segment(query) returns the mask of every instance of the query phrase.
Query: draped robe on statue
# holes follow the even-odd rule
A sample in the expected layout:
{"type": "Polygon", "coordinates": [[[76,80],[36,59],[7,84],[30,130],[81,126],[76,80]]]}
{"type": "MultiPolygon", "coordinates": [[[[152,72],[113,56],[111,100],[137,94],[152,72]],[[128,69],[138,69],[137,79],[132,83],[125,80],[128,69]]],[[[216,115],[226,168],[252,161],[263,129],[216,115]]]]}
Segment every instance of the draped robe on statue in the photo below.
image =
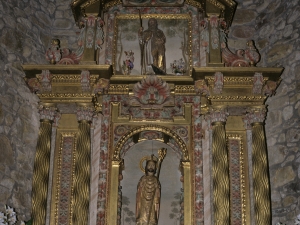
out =
{"type": "Polygon", "coordinates": [[[136,195],[137,200],[136,211],[136,225],[157,225],[158,223],[159,212],[160,196],[160,183],[156,176],[151,176],[145,175],[143,176],[142,176],[138,184],[137,197],[136,195]]]}
{"type": "Polygon", "coordinates": [[[143,45],[141,54],[143,55],[142,64],[143,70],[145,70],[141,72],[148,74],[152,69],[151,70],[151,65],[153,65],[158,68],[164,72],[166,72],[166,67],[165,48],[166,38],[162,30],[158,29],[156,19],[152,18],[150,18],[148,23],[149,27],[148,29],[144,31],[140,30],[139,35],[140,44],[142,47],[143,45]],[[149,69],[150,66],[150,71],[149,69]]]}

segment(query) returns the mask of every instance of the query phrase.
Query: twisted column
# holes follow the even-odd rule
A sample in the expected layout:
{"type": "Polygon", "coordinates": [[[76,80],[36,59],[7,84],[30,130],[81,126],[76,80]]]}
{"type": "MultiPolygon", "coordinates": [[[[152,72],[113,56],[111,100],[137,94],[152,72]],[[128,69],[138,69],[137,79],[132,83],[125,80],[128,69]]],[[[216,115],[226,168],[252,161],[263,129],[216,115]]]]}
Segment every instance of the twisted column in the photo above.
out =
{"type": "Polygon", "coordinates": [[[228,154],[227,152],[226,137],[225,123],[227,114],[225,113],[224,109],[220,108],[221,109],[211,109],[209,116],[211,121],[212,127],[212,155],[213,191],[213,197],[214,219],[214,224],[219,225],[223,225],[230,224],[230,210],[229,206],[230,198],[229,173],[228,154]]]}
{"type": "Polygon", "coordinates": [[[264,130],[264,120],[266,115],[266,111],[264,107],[258,107],[256,108],[250,109],[246,116],[248,122],[252,127],[252,163],[253,185],[254,200],[255,220],[255,224],[260,225],[271,224],[270,186],[269,185],[268,163],[266,142],[264,130]]]}
{"type": "Polygon", "coordinates": [[[51,105],[40,105],[39,111],[40,115],[40,126],[37,144],[35,159],[34,163],[32,197],[32,209],[33,225],[42,225],[46,223],[47,200],[47,196],[49,176],[50,161],[51,149],[51,143],[52,125],[56,112],[56,108],[51,105]]]}
{"type": "Polygon", "coordinates": [[[93,109],[89,107],[77,107],[77,116],[79,125],[78,130],[78,134],[75,154],[76,154],[74,177],[73,202],[72,225],[82,225],[88,223],[89,201],[90,178],[91,148],[90,123],[92,119],[93,113],[93,109]]]}

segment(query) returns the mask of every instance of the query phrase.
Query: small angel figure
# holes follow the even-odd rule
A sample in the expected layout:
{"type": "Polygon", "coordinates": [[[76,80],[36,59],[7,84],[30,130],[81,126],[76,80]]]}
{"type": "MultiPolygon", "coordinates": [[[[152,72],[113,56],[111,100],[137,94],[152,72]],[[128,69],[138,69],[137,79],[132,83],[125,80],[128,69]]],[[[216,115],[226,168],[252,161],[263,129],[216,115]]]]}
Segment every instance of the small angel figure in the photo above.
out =
{"type": "Polygon", "coordinates": [[[51,47],[46,51],[46,58],[51,64],[55,64],[59,62],[61,59],[61,54],[60,43],[59,39],[52,39],[51,43],[51,47]]]}

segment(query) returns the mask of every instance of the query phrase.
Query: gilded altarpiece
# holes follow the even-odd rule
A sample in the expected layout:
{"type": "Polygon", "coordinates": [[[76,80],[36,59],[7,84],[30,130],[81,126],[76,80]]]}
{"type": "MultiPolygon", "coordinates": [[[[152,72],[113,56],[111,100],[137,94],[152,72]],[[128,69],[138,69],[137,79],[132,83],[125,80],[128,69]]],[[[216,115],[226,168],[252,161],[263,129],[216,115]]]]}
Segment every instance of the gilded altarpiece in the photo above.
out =
{"type": "Polygon", "coordinates": [[[90,1],[72,1],[71,5],[75,19],[81,30],[79,37],[79,48],[76,52],[60,49],[59,40],[54,39],[46,53],[49,65],[24,65],[28,87],[40,97],[41,124],[35,162],[33,189],[33,207],[32,212],[34,225],[51,224],[125,225],[135,224],[136,191],[139,178],[143,175],[143,161],[147,155],[157,155],[159,149],[168,149],[161,167],[161,209],[158,224],[203,225],[261,225],[270,224],[271,217],[265,137],[263,127],[266,111],[264,104],[267,97],[275,93],[282,68],[255,68],[260,56],[252,41],[248,43],[242,55],[232,53],[227,47],[226,34],[231,23],[236,4],[232,0],[170,1],[134,1],[98,1],[90,1]],[[167,58],[165,67],[157,71],[152,63],[152,71],[143,68],[144,41],[142,33],[153,19],[157,22],[157,32],[166,39],[161,47],[167,50],[160,55],[167,58]]]}

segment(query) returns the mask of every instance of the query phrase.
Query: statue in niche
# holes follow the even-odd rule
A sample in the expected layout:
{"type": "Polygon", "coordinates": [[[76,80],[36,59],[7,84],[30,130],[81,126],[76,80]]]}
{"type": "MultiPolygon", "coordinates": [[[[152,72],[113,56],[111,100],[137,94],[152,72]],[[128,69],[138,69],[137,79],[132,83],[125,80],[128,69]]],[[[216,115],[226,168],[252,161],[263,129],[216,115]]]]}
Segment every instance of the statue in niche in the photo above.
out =
{"type": "Polygon", "coordinates": [[[148,21],[148,29],[144,31],[142,26],[141,15],[140,18],[140,24],[141,26],[138,33],[139,40],[141,51],[141,74],[154,74],[162,75],[166,74],[166,62],[165,53],[166,49],[165,48],[166,38],[162,30],[158,29],[158,24],[156,18],[150,18],[148,21]]]}
{"type": "Polygon", "coordinates": [[[146,173],[141,177],[137,187],[136,202],[136,225],[156,225],[158,224],[160,204],[160,198],[161,188],[159,180],[159,175],[160,171],[161,163],[164,158],[166,154],[167,149],[163,148],[158,151],[159,159],[152,154],[151,157],[145,157],[140,161],[140,165],[141,169],[146,173]],[[142,166],[144,160],[148,160],[146,162],[145,170],[142,166]],[[157,175],[155,176],[156,171],[157,171],[157,175]]]}

